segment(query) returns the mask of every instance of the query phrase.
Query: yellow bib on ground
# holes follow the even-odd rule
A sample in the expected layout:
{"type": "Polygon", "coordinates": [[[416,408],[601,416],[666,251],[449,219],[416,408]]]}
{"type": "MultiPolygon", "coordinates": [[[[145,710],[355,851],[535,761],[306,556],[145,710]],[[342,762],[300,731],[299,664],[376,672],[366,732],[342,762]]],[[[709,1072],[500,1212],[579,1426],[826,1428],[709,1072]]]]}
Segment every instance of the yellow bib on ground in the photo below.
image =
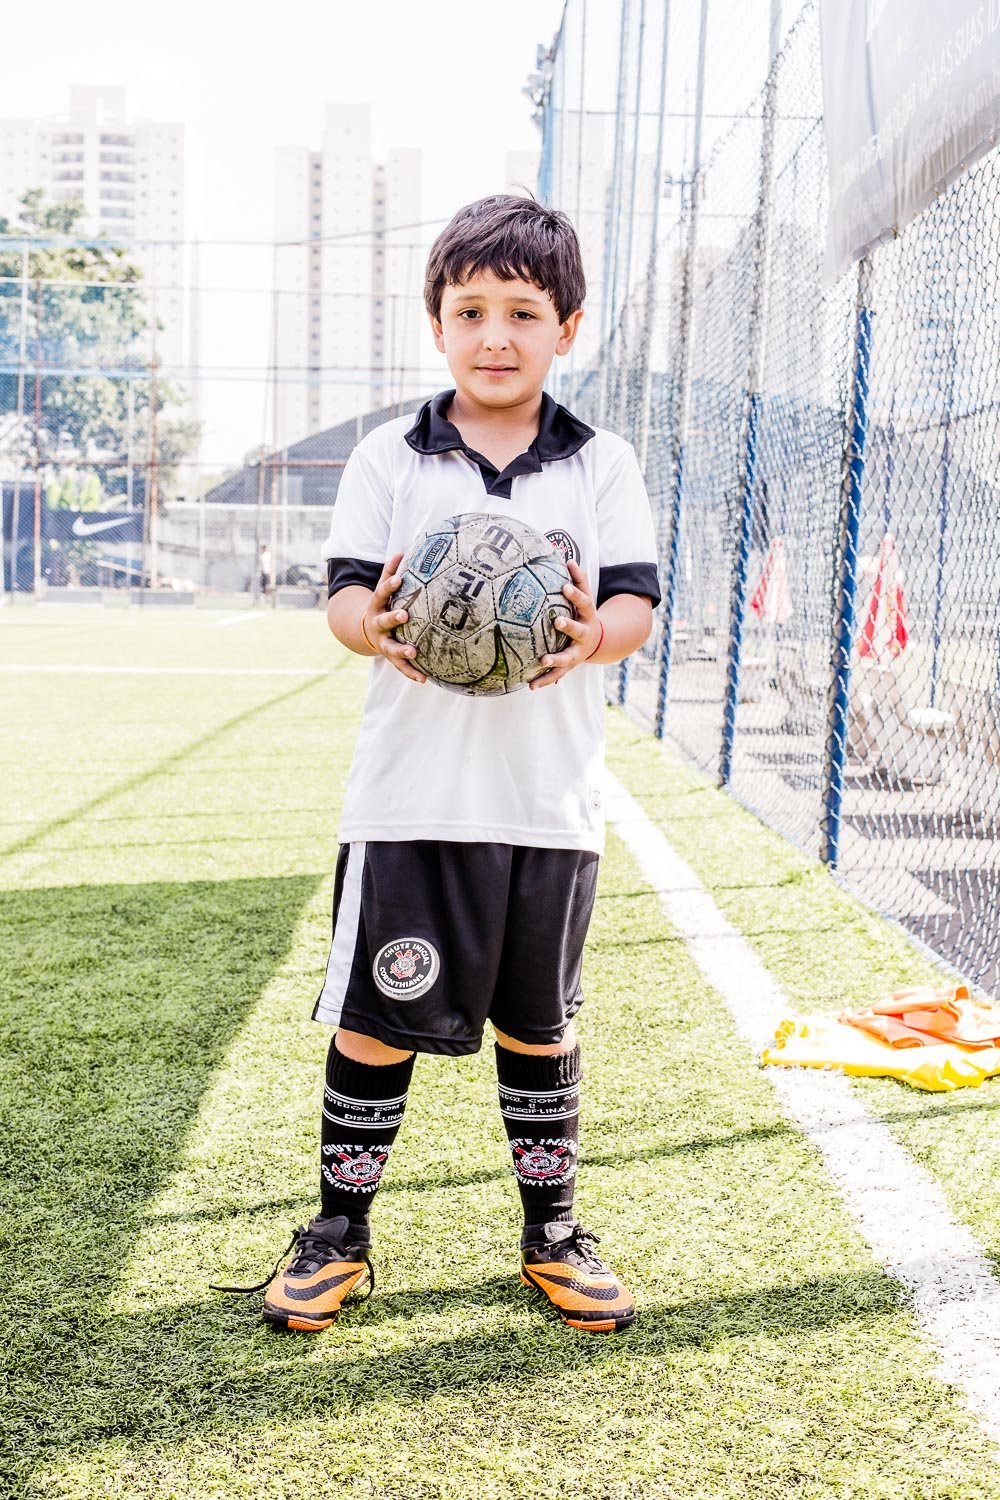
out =
{"type": "Polygon", "coordinates": [[[937,990],[927,986],[898,991],[863,1011],[850,1014],[790,1018],[779,1024],[773,1044],[762,1051],[761,1062],[769,1065],[840,1069],[854,1076],[890,1076],[926,1090],[941,1091],[980,1085],[985,1079],[1000,1074],[1000,1008],[972,998],[963,986],[937,990]]]}

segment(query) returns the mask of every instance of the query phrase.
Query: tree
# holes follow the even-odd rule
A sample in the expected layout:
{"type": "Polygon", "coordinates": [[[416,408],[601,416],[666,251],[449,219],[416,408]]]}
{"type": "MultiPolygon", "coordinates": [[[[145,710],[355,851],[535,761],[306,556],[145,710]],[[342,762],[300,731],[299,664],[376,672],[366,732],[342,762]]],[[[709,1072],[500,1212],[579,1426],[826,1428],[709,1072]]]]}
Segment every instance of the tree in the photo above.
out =
{"type": "Polygon", "coordinates": [[[132,458],[134,498],[141,499],[150,452],[151,409],[155,392],[157,487],[160,498],[168,498],[176,481],[176,466],[197,443],[197,424],[181,416],[181,393],[151,371],[152,327],[142,288],[142,269],[128,260],[125,249],[102,237],[83,244],[80,223],[85,210],[79,200],[49,204],[38,189],[24,193],[16,223],[0,217],[0,455],[8,469],[20,457],[22,470],[41,471],[44,482],[59,481],[66,470],[94,475],[107,498],[126,493],[128,458],[132,458]],[[22,421],[18,422],[19,384],[22,388],[22,421]]]}

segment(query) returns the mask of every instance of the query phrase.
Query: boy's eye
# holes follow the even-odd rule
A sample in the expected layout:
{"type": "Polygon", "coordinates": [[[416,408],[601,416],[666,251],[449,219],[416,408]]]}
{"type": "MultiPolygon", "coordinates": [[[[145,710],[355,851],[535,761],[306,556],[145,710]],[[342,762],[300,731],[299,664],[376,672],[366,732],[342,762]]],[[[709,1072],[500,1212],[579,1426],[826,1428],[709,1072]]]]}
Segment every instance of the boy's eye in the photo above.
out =
{"type": "Polygon", "coordinates": [[[470,321],[479,318],[479,313],[477,309],[470,308],[462,310],[459,314],[459,318],[470,321]]]}
{"type": "Polygon", "coordinates": [[[533,320],[534,316],[535,315],[525,310],[517,310],[514,314],[515,318],[526,320],[533,320]]]}

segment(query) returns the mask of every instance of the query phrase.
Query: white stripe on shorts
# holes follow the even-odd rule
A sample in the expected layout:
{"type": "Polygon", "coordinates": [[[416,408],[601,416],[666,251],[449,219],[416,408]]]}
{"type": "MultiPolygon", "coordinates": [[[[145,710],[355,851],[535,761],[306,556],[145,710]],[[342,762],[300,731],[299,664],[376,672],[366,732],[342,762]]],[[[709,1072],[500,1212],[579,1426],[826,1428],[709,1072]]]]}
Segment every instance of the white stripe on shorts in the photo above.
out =
{"type": "Polygon", "coordinates": [[[350,843],[343,887],[323,989],[314,1011],[314,1019],[335,1026],[339,1025],[351,973],[357,940],[360,916],[362,879],[366,849],[366,842],[350,843]]]}

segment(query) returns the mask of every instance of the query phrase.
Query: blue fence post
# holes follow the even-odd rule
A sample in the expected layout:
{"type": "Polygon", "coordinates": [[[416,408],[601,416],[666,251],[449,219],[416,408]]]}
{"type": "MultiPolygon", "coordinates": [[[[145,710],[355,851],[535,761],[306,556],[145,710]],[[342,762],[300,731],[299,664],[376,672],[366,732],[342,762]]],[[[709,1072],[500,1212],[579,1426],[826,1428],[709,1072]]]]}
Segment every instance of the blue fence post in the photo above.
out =
{"type": "Polygon", "coordinates": [[[841,549],[836,587],[825,768],[824,812],[821,851],[822,861],[835,869],[839,857],[844,775],[846,755],[852,649],[854,634],[858,554],[868,422],[868,403],[872,329],[870,302],[870,259],[866,256],[859,262],[852,378],[844,453],[845,465],[841,496],[840,542],[841,549]]]}
{"type": "MultiPolygon", "coordinates": [[[[746,424],[743,436],[740,481],[740,509],[730,601],[730,628],[718,778],[718,785],[726,787],[731,777],[737,715],[743,632],[745,618],[749,560],[755,503],[758,451],[763,405],[762,396],[771,240],[769,214],[773,173],[775,101],[779,64],[773,52],[763,102],[759,187],[754,229],[756,275],[749,316],[750,349],[747,372],[746,424]]],[[[771,48],[777,47],[778,19],[776,6],[772,12],[771,48]]]]}
{"type": "Polygon", "coordinates": [[[740,518],[737,539],[730,613],[730,633],[718,778],[718,784],[723,787],[728,785],[731,775],[740,674],[743,628],[745,615],[749,558],[754,510],[757,463],[757,448],[761,401],[760,393],[754,390],[750,394],[745,443],[740,518]]]}
{"type": "Polygon", "coordinates": [[[685,446],[681,441],[677,449],[665,573],[663,580],[663,609],[655,730],[656,737],[661,740],[664,736],[672,652],[673,625],[676,606],[677,571],[683,502],[685,446]]]}
{"type": "Polygon", "coordinates": [[[622,658],[619,669],[617,691],[618,707],[626,708],[627,703],[630,674],[630,657],[622,658]]]}
{"type": "Polygon", "coordinates": [[[930,706],[935,708],[941,643],[941,623],[944,605],[945,568],[947,553],[947,536],[950,506],[951,429],[957,354],[954,333],[952,329],[944,420],[944,432],[941,465],[941,484],[939,502],[937,564],[932,631],[932,653],[930,683],[930,706]]]}

